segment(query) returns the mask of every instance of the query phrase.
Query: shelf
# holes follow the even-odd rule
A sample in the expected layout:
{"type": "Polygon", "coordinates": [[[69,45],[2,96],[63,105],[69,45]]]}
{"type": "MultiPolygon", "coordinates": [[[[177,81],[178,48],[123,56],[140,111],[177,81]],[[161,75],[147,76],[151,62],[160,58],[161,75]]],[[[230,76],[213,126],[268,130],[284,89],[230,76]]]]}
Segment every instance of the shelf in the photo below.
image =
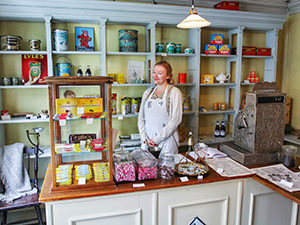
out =
{"type": "Polygon", "coordinates": [[[41,89],[45,88],[49,88],[48,87],[47,85],[10,85],[8,86],[0,86],[0,89],[21,89],[19,88],[23,89],[26,88],[24,89],[29,88],[43,88],[41,89]]]}
{"type": "Polygon", "coordinates": [[[253,86],[257,83],[241,83],[242,86],[253,86]]]}
{"type": "Polygon", "coordinates": [[[210,57],[225,58],[234,58],[238,56],[236,55],[213,55],[201,54],[201,57],[210,57]]]}
{"type": "Polygon", "coordinates": [[[15,55],[30,54],[40,54],[38,55],[43,54],[47,54],[47,51],[0,51],[0,54],[3,55],[15,55]]]}
{"type": "Polygon", "coordinates": [[[244,55],[241,57],[246,58],[260,58],[271,59],[274,57],[270,56],[264,56],[250,55],[244,55]]]}
{"type": "Polygon", "coordinates": [[[108,152],[108,150],[104,150],[102,151],[96,152],[98,151],[90,152],[78,152],[62,153],[55,153],[56,155],[67,156],[81,155],[92,154],[98,154],[96,153],[101,154],[103,152],[108,152]]]}
{"type": "Polygon", "coordinates": [[[184,110],[183,115],[192,115],[196,113],[195,111],[185,111],[184,110]]]}
{"type": "Polygon", "coordinates": [[[138,114],[129,114],[121,115],[123,114],[118,114],[116,115],[112,115],[112,118],[118,118],[116,119],[122,120],[124,118],[131,118],[138,117],[138,114]]]}
{"type": "Polygon", "coordinates": [[[200,143],[211,144],[215,144],[227,142],[233,141],[233,139],[231,135],[232,134],[228,134],[223,138],[217,138],[212,135],[203,136],[199,136],[198,142],[199,141],[200,143]]]}
{"type": "Polygon", "coordinates": [[[194,56],[197,54],[191,53],[188,54],[184,53],[156,53],[156,55],[165,57],[170,56],[186,56],[189,57],[194,56]]]}
{"type": "Polygon", "coordinates": [[[123,84],[113,83],[112,86],[115,87],[125,87],[140,86],[146,86],[146,87],[154,85],[155,84],[149,83],[129,83],[123,84]]]}
{"type": "Polygon", "coordinates": [[[133,56],[150,56],[151,54],[151,52],[107,52],[107,55],[118,55],[122,56],[120,55],[133,56]]]}
{"type": "Polygon", "coordinates": [[[100,51],[52,51],[53,54],[66,55],[100,55],[103,53],[100,51]]]}
{"type": "Polygon", "coordinates": [[[10,124],[25,123],[40,123],[47,122],[48,124],[49,120],[48,118],[46,119],[25,119],[25,117],[20,117],[22,118],[12,118],[8,120],[0,120],[0,124],[10,124]]]}
{"type": "Polygon", "coordinates": [[[235,83],[210,83],[212,84],[208,83],[201,83],[200,86],[209,86],[207,87],[211,86],[213,87],[226,86],[234,86],[237,84],[235,83]]]}
{"type": "Polygon", "coordinates": [[[183,86],[195,86],[195,84],[193,83],[177,83],[173,85],[180,87],[183,86]]]}
{"type": "Polygon", "coordinates": [[[199,112],[199,114],[231,114],[235,113],[235,110],[234,109],[222,110],[214,110],[210,109],[208,110],[206,111],[208,112],[199,112]]]}

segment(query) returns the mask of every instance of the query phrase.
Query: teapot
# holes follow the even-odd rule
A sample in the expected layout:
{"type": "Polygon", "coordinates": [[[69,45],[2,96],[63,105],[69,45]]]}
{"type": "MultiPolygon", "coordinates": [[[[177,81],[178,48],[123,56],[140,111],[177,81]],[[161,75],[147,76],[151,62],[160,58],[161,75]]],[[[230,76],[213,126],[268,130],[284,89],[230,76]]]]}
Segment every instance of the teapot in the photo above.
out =
{"type": "Polygon", "coordinates": [[[220,83],[224,83],[224,82],[229,80],[231,76],[230,73],[228,73],[225,75],[222,71],[220,74],[216,76],[215,74],[215,76],[216,80],[220,83]]]}

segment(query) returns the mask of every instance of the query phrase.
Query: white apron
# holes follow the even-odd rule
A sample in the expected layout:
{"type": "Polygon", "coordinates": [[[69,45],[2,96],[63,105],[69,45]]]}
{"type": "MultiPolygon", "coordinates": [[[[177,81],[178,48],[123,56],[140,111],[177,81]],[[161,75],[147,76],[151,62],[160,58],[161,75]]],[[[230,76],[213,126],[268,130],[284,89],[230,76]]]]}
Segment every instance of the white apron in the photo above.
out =
{"type": "MultiPolygon", "coordinates": [[[[147,137],[150,139],[152,139],[159,134],[162,128],[167,125],[169,121],[169,117],[166,106],[168,88],[166,88],[164,92],[162,100],[161,98],[159,98],[153,99],[152,97],[155,93],[156,89],[152,91],[151,95],[149,96],[144,105],[145,121],[145,125],[147,137]]],[[[166,153],[178,153],[178,147],[173,133],[165,140],[161,142],[158,146],[162,149],[161,152],[166,153]]],[[[144,144],[143,148],[147,147],[144,144]]]]}

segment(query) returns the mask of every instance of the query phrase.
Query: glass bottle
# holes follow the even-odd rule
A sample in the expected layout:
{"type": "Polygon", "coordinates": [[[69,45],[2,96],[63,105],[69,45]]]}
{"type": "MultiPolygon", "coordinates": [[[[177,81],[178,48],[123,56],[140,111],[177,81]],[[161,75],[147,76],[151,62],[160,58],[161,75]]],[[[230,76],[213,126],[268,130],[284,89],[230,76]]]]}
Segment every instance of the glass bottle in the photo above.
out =
{"type": "Polygon", "coordinates": [[[214,135],[216,137],[220,137],[220,130],[219,121],[216,122],[216,123],[214,135]]]}
{"type": "Polygon", "coordinates": [[[159,157],[159,174],[160,178],[164,179],[169,180],[173,179],[174,177],[175,166],[174,155],[170,153],[161,153],[159,157]]]}
{"type": "Polygon", "coordinates": [[[116,115],[117,113],[117,93],[112,93],[112,115],[116,115]]]}
{"type": "Polygon", "coordinates": [[[89,66],[88,64],[87,69],[85,73],[85,76],[92,76],[92,74],[90,68],[90,64],[89,66]]]}
{"type": "Polygon", "coordinates": [[[226,122],[222,121],[220,132],[220,137],[224,138],[226,135],[225,123],[226,122]]]}
{"type": "Polygon", "coordinates": [[[83,71],[82,73],[81,65],[79,65],[77,72],[77,76],[83,76],[83,71]]]}

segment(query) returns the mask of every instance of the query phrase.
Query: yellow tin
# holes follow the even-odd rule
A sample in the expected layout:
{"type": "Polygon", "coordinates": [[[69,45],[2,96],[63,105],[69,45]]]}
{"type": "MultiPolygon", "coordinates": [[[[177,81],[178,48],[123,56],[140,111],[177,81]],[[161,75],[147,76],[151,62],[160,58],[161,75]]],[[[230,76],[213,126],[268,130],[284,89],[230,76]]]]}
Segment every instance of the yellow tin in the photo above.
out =
{"type": "Polygon", "coordinates": [[[201,75],[201,83],[214,83],[214,75],[201,75]]]}

